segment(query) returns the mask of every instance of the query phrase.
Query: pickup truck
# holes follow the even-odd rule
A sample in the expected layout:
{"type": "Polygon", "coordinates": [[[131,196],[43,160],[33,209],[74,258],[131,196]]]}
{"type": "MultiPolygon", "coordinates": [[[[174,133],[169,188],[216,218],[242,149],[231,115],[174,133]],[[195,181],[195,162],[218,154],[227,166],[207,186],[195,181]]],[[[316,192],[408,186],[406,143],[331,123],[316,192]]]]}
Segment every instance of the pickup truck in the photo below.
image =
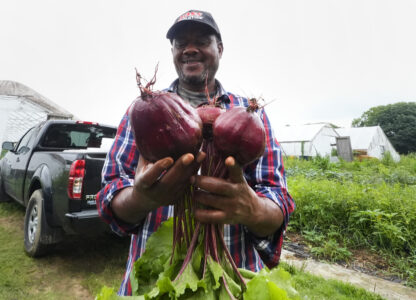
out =
{"type": "Polygon", "coordinates": [[[7,142],[2,143],[2,150],[9,150],[0,161],[0,201],[7,201],[14,200],[23,205],[26,209],[24,221],[24,249],[29,256],[36,257],[47,253],[68,234],[99,234],[109,230],[107,225],[99,218],[95,201],[96,193],[101,189],[101,172],[107,152],[111,145],[116,134],[116,127],[95,123],[70,120],[49,120],[41,123],[27,131],[18,142],[7,142]]]}

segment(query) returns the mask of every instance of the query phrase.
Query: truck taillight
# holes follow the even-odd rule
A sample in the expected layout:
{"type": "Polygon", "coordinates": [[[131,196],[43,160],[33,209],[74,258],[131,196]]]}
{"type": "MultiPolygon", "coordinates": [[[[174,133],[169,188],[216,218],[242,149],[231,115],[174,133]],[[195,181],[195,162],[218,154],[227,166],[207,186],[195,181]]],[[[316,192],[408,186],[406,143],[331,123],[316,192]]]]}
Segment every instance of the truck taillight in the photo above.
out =
{"type": "Polygon", "coordinates": [[[84,174],[85,174],[85,160],[75,160],[71,165],[69,173],[68,190],[68,197],[72,199],[81,199],[82,190],[84,174]]]}
{"type": "Polygon", "coordinates": [[[96,122],[84,121],[76,121],[76,124],[80,124],[91,125],[98,125],[100,124],[96,122]]]}

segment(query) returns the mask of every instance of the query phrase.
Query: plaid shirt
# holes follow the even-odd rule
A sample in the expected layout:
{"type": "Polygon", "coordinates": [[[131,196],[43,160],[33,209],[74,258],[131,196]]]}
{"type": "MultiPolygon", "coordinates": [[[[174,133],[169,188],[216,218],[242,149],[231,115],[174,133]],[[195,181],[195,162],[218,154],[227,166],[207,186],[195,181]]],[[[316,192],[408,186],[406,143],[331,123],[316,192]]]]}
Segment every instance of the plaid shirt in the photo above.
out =
{"type": "MultiPolygon", "coordinates": [[[[258,271],[266,265],[270,267],[276,266],[279,262],[284,234],[290,215],[294,210],[295,204],[287,189],[281,149],[270,126],[269,121],[264,110],[260,109],[258,113],[264,125],[266,133],[266,146],[264,154],[261,158],[244,168],[245,177],[248,183],[256,192],[259,196],[268,198],[279,206],[284,216],[284,224],[273,234],[264,238],[260,238],[251,233],[244,225],[225,225],[224,232],[224,239],[238,267],[258,271]]],[[[155,232],[162,222],[173,216],[173,206],[161,207],[149,213],[145,219],[139,224],[127,224],[115,218],[111,208],[111,201],[118,191],[126,187],[133,186],[135,171],[138,161],[139,153],[136,147],[128,115],[130,106],[120,122],[115,140],[107,156],[102,173],[102,180],[103,188],[98,192],[96,200],[99,213],[103,220],[108,223],[115,232],[120,235],[131,234],[131,242],[125,275],[118,295],[131,295],[130,274],[134,262],[141,256],[145,249],[146,242],[150,235],[155,232]]],[[[227,110],[235,106],[248,106],[248,100],[225,91],[217,81],[219,88],[219,101],[227,110]]],[[[169,91],[176,92],[178,79],[170,86],[169,91]]]]}

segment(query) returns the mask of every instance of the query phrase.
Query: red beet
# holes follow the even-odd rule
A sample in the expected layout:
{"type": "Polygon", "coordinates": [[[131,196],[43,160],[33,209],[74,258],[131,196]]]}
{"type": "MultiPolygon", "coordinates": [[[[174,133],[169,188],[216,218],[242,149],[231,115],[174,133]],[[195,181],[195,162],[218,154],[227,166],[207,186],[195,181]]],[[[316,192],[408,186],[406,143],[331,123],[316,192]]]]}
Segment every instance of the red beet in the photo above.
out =
{"type": "Polygon", "coordinates": [[[252,99],[248,108],[242,107],[234,107],[219,116],[214,123],[213,128],[214,145],[224,156],[233,156],[240,165],[245,165],[257,159],[263,155],[265,147],[265,130],[261,120],[255,112],[258,108],[256,101],[252,99]]]}
{"type": "Polygon", "coordinates": [[[149,161],[154,162],[165,157],[171,157],[175,160],[186,153],[192,153],[196,155],[200,148],[202,141],[202,122],[195,109],[183,100],[176,94],[168,92],[156,91],[152,91],[151,88],[155,82],[155,77],[144,87],[140,84],[141,75],[137,73],[137,79],[139,87],[141,91],[141,96],[136,99],[129,112],[129,117],[133,131],[136,144],[141,155],[149,161]]]}
{"type": "Polygon", "coordinates": [[[220,107],[211,105],[205,105],[197,108],[197,111],[204,125],[205,124],[210,124],[212,125],[216,119],[223,111],[220,107]]]}
{"type": "Polygon", "coordinates": [[[204,139],[208,140],[212,140],[212,127],[214,122],[218,116],[224,112],[224,110],[217,106],[212,105],[210,104],[211,105],[206,105],[198,107],[197,110],[198,114],[200,117],[202,121],[203,125],[203,135],[204,139]]]}

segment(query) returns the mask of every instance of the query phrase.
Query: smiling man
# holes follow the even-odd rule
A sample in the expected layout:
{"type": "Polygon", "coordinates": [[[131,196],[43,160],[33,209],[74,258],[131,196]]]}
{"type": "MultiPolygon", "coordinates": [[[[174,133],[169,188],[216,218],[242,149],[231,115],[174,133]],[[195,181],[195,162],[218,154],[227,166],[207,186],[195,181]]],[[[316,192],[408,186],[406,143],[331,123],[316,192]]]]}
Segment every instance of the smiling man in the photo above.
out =
{"type": "MultiPolygon", "coordinates": [[[[195,192],[195,200],[212,209],[196,209],[195,218],[203,223],[224,224],[224,239],[238,267],[258,271],[265,266],[274,267],[279,262],[284,232],[295,204],[287,189],[280,147],[275,138],[265,111],[261,109],[258,113],[266,130],[266,147],[263,157],[243,168],[236,163],[234,157],[228,157],[225,162],[229,173],[228,180],[205,176],[194,176],[205,156],[202,152],[195,157],[191,154],[185,154],[176,161],[168,157],[151,164],[141,156],[136,147],[128,116],[129,108],[121,121],[115,141],[107,157],[103,170],[103,188],[97,195],[97,208],[103,220],[110,224],[111,228],[120,235],[131,234],[131,243],[125,276],[119,291],[119,295],[131,295],[130,273],[134,263],[144,252],[147,240],[152,233],[156,231],[162,222],[173,216],[173,205],[179,196],[173,192],[178,186],[191,181],[202,190],[195,192]]],[[[166,35],[172,46],[173,60],[178,76],[168,90],[179,95],[195,107],[206,102],[205,87],[207,86],[211,97],[217,97],[217,101],[225,110],[237,106],[248,106],[248,100],[226,91],[215,77],[223,51],[222,38],[217,24],[208,12],[191,10],[178,17],[166,35]]]]}

